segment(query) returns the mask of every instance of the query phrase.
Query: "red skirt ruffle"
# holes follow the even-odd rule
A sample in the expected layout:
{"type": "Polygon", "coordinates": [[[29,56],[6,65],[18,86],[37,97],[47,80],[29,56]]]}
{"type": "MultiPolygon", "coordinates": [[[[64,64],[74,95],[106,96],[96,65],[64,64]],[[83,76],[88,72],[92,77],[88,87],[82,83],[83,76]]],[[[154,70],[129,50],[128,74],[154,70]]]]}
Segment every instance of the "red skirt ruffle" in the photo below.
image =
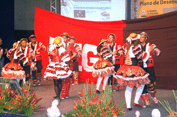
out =
{"type": "Polygon", "coordinates": [[[25,72],[21,66],[20,67],[19,63],[15,63],[12,62],[8,63],[2,68],[2,72],[1,73],[4,79],[5,78],[9,78],[13,79],[20,78],[25,78],[25,72]]]}
{"type": "Polygon", "coordinates": [[[109,61],[104,59],[100,59],[94,64],[93,68],[96,70],[103,69],[107,67],[112,67],[114,65],[109,61]]]}
{"type": "Polygon", "coordinates": [[[102,76],[104,76],[108,74],[112,74],[116,71],[114,71],[114,67],[112,63],[111,62],[104,59],[100,59],[94,64],[93,69],[94,67],[92,74],[93,77],[102,76]]]}
{"type": "Polygon", "coordinates": [[[15,63],[11,62],[9,63],[8,63],[3,67],[6,71],[11,69],[16,70],[23,70],[23,67],[20,66],[19,63],[15,63]]]}
{"type": "Polygon", "coordinates": [[[123,65],[123,66],[118,69],[120,70],[118,70],[116,75],[117,79],[117,82],[120,83],[121,86],[127,86],[127,85],[131,88],[135,87],[133,86],[140,87],[141,84],[146,84],[150,83],[149,77],[148,79],[149,74],[144,71],[141,67],[137,66],[129,66],[123,65]]]}
{"type": "Polygon", "coordinates": [[[70,70],[68,65],[63,63],[57,63],[53,62],[48,65],[44,74],[44,78],[49,79],[62,79],[70,77],[72,75],[72,71],[70,70]]]}

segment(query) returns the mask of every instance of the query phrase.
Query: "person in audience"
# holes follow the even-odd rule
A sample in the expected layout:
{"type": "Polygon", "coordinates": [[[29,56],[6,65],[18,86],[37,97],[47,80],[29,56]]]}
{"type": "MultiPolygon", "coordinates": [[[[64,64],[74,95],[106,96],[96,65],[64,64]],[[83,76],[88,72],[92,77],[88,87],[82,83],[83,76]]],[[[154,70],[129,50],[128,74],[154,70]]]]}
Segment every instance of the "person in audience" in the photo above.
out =
{"type": "Polygon", "coordinates": [[[3,65],[4,67],[4,62],[7,51],[7,47],[6,46],[3,42],[3,40],[1,36],[0,38],[0,77],[1,75],[3,65]]]}

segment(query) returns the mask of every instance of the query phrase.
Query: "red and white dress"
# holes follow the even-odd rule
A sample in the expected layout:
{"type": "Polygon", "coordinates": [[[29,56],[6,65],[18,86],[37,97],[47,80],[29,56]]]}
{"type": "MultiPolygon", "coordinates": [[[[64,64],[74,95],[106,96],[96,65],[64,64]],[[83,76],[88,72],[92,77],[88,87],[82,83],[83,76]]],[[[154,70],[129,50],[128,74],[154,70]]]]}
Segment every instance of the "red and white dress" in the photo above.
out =
{"type": "Polygon", "coordinates": [[[70,60],[70,56],[69,55],[65,50],[63,47],[59,47],[59,49],[56,44],[52,44],[54,45],[50,45],[49,48],[49,52],[52,52],[56,54],[56,56],[50,56],[51,61],[47,67],[46,70],[44,74],[44,78],[49,79],[62,79],[67,78],[72,75],[72,71],[70,70],[68,65],[65,63],[68,62],[70,60]]]}
{"type": "Polygon", "coordinates": [[[112,60],[108,61],[110,58],[111,60],[112,54],[110,52],[109,48],[106,46],[104,47],[102,47],[100,51],[101,56],[98,61],[94,64],[93,69],[94,67],[92,74],[93,77],[102,76],[104,76],[108,74],[112,74],[116,71],[114,71],[114,67],[112,63],[110,61],[112,60]]]}
{"type": "Polygon", "coordinates": [[[13,60],[11,62],[6,64],[2,69],[2,74],[3,78],[8,78],[15,79],[20,78],[21,79],[25,78],[25,72],[21,66],[20,67],[19,63],[14,63],[13,60]]]}
{"type": "Polygon", "coordinates": [[[141,50],[142,49],[138,46],[131,46],[129,50],[127,51],[125,48],[125,54],[126,52],[125,57],[126,55],[125,60],[125,65],[124,65],[121,67],[119,69],[116,74],[118,84],[119,82],[121,86],[127,86],[127,85],[131,88],[133,88],[135,85],[137,88],[141,86],[141,84],[146,84],[150,83],[149,77],[148,79],[149,74],[145,72],[142,68],[138,66],[138,60],[142,59],[145,63],[147,61],[149,57],[149,53],[147,53],[141,50]]]}
{"type": "Polygon", "coordinates": [[[6,64],[2,69],[2,73],[1,73],[3,77],[4,78],[17,79],[21,79],[25,78],[25,71],[22,69],[24,68],[19,65],[19,60],[17,59],[20,59],[16,56],[16,51],[15,48],[13,48],[11,49],[7,52],[7,56],[10,60],[10,55],[12,54],[14,54],[14,58],[10,61],[12,62],[6,64]],[[11,52],[14,51],[15,51],[14,53],[11,52]]]}

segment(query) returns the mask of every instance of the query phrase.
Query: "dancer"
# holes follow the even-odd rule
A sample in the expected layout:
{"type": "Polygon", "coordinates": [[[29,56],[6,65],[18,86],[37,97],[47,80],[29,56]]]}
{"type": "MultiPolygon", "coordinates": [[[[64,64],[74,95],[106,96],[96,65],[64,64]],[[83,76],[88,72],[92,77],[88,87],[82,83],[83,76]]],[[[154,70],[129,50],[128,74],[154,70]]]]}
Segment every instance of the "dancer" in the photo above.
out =
{"type": "Polygon", "coordinates": [[[35,56],[34,61],[32,65],[33,65],[32,70],[32,74],[33,86],[40,85],[41,85],[40,81],[41,83],[42,71],[42,67],[43,69],[42,64],[42,58],[41,51],[46,51],[46,47],[40,42],[37,42],[36,39],[37,37],[36,36],[32,34],[32,36],[31,34],[29,38],[30,40],[29,47],[32,48],[33,52],[35,56]]]}
{"type": "MultiPolygon", "coordinates": [[[[31,72],[30,68],[32,60],[33,58],[34,60],[34,55],[32,49],[28,46],[27,42],[28,44],[28,40],[27,38],[23,38],[21,39],[19,45],[20,43],[20,46],[18,50],[16,55],[17,55],[18,58],[23,58],[20,60],[20,64],[23,68],[25,72],[26,80],[27,81],[29,81],[31,76],[30,75],[30,70],[31,72]]],[[[22,86],[22,81],[20,81],[20,86],[22,86]]]]}
{"type": "MultiPolygon", "coordinates": [[[[72,71],[70,70],[68,65],[65,63],[67,62],[71,59],[69,55],[62,46],[62,38],[59,38],[59,37],[55,39],[53,44],[49,46],[49,55],[51,59],[51,61],[47,67],[45,72],[44,74],[44,78],[51,79],[53,79],[54,83],[54,88],[56,95],[57,96],[53,97],[59,100],[60,100],[60,95],[62,87],[62,80],[63,80],[71,76],[72,75],[72,71]]],[[[67,93],[66,91],[66,96],[70,95],[69,94],[68,88],[67,90],[66,88],[67,93]]]]}
{"type": "MultiPolygon", "coordinates": [[[[131,103],[131,99],[133,87],[136,86],[137,90],[136,91],[135,97],[133,105],[140,107],[143,107],[139,104],[139,100],[143,90],[145,84],[150,83],[148,76],[149,74],[144,71],[141,67],[137,66],[138,64],[138,60],[140,59],[145,62],[148,60],[149,54],[141,50],[141,49],[138,45],[138,39],[139,39],[136,34],[137,33],[131,33],[127,39],[127,44],[125,48],[125,65],[122,66],[117,72],[117,80],[121,85],[122,86],[126,86],[125,94],[125,98],[126,102],[127,110],[128,111],[132,110],[131,103]]],[[[151,51],[150,49],[149,51],[151,51]]]]}
{"type": "Polygon", "coordinates": [[[114,69],[114,67],[112,63],[110,62],[111,60],[112,55],[108,47],[107,42],[109,40],[105,39],[102,39],[97,48],[97,54],[100,58],[99,59],[94,65],[93,67],[94,69],[92,73],[92,76],[95,77],[99,76],[97,80],[96,91],[96,93],[100,94],[98,93],[100,93],[99,89],[101,82],[104,76],[105,78],[104,77],[103,87],[103,91],[104,91],[109,77],[115,72],[114,69]]]}
{"type": "MultiPolygon", "coordinates": [[[[108,38],[110,43],[108,45],[109,49],[111,52],[113,56],[112,57],[112,61],[111,61],[114,66],[114,69],[116,73],[117,71],[120,67],[120,58],[123,54],[123,51],[120,45],[115,43],[116,38],[115,34],[111,33],[109,35],[108,33],[108,38]]],[[[117,83],[115,78],[114,85],[112,85],[113,81],[113,75],[111,75],[108,80],[108,85],[111,85],[115,87],[112,87],[113,91],[115,91],[119,89],[120,88],[119,84],[115,84],[117,83]]]]}
{"type": "Polygon", "coordinates": [[[151,82],[150,84],[146,85],[145,86],[145,87],[141,96],[141,98],[144,104],[145,104],[144,107],[150,106],[151,102],[149,98],[149,93],[151,96],[152,100],[156,103],[158,103],[158,100],[155,95],[156,91],[156,80],[154,68],[154,64],[153,55],[159,56],[161,51],[156,47],[156,45],[149,42],[147,42],[147,40],[149,37],[147,33],[145,32],[141,32],[140,35],[140,46],[142,50],[148,53],[149,53],[150,56],[148,60],[146,61],[148,62],[145,62],[141,60],[139,62],[140,67],[142,67],[148,74],[149,72],[149,78],[151,82]],[[152,48],[152,51],[150,52],[148,52],[149,47],[150,48],[152,48]]]}
{"type": "MultiPolygon", "coordinates": [[[[18,83],[20,80],[20,79],[24,79],[24,77],[25,79],[25,71],[22,69],[24,68],[19,65],[19,60],[22,60],[23,56],[20,57],[22,58],[17,58],[17,57],[16,53],[19,48],[19,42],[15,42],[13,45],[13,49],[12,47],[7,53],[7,59],[8,57],[11,61],[11,62],[6,64],[2,69],[2,74],[3,78],[6,78],[17,79],[18,83]]],[[[23,80],[24,84],[26,82],[23,80]]]]}
{"type": "MultiPolygon", "coordinates": [[[[62,80],[62,88],[61,95],[61,99],[64,99],[69,97],[69,93],[71,81],[72,76],[69,77],[62,80]]],[[[69,40],[69,37],[70,39],[68,32],[67,34],[66,32],[61,35],[61,36],[63,39],[62,47],[66,50],[64,51],[68,51],[66,52],[70,55],[68,50],[69,44],[70,44],[68,40],[69,40]]],[[[72,64],[71,60],[67,62],[67,63],[72,71],[72,64]]]]}
{"type": "MultiPolygon", "coordinates": [[[[63,39],[63,44],[62,42],[63,49],[64,47],[66,52],[67,50],[67,52],[71,57],[71,60],[66,63],[69,65],[69,66],[71,70],[73,69],[73,65],[72,60],[76,57],[77,53],[75,51],[71,56],[70,52],[70,49],[69,48],[70,42],[68,41],[69,39],[70,38],[68,33],[64,33],[61,35],[63,39]]],[[[72,76],[71,76],[67,78],[62,80],[62,86],[61,99],[64,99],[69,97],[69,95],[70,85],[72,80],[72,76]]]]}
{"type": "Polygon", "coordinates": [[[78,61],[77,61],[80,56],[81,58],[81,50],[79,46],[80,45],[78,45],[74,42],[77,40],[73,37],[71,37],[70,40],[69,49],[68,47],[69,50],[68,51],[71,57],[75,51],[77,54],[77,56],[72,59],[70,64],[72,65],[73,77],[72,82],[73,80],[73,84],[71,85],[77,85],[79,82],[78,75],[79,77],[79,71],[78,73],[79,69],[78,71],[79,63],[78,61]]]}

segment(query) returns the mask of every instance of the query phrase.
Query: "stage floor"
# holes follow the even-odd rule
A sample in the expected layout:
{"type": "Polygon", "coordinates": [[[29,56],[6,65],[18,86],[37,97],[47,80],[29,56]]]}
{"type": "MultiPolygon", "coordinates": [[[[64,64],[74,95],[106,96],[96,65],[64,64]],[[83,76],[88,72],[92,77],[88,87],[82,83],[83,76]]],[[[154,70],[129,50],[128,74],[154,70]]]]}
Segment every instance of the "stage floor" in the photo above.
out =
{"type": "MultiPolygon", "coordinates": [[[[34,90],[37,96],[38,97],[43,99],[37,104],[47,108],[46,109],[50,107],[53,100],[53,96],[55,96],[55,94],[53,86],[53,81],[44,81],[43,79],[41,86],[32,87],[34,90]]],[[[73,110],[73,105],[75,100],[79,99],[78,94],[84,86],[85,83],[81,83],[78,85],[71,85],[70,91],[70,95],[68,99],[65,99],[61,101],[59,107],[60,111],[62,114],[67,113],[73,110]]],[[[125,113],[124,115],[120,116],[121,117],[135,117],[135,114],[136,110],[139,110],[141,115],[139,116],[144,117],[151,117],[151,113],[154,108],[155,108],[159,109],[161,113],[161,117],[167,117],[168,115],[168,114],[164,108],[159,104],[155,104],[152,102],[151,106],[147,108],[141,108],[135,107],[132,105],[133,110],[125,113]]],[[[175,100],[173,94],[171,90],[165,90],[157,89],[157,93],[156,94],[157,98],[161,101],[165,100],[169,102],[173,110],[174,109],[175,111],[175,100]]],[[[122,100],[126,100],[124,98],[124,94],[125,88],[123,88],[118,91],[112,93],[113,97],[113,101],[114,100],[116,105],[119,106],[119,105],[122,100]]],[[[33,114],[32,117],[47,117],[46,112],[45,112],[41,114],[33,114]]],[[[136,88],[135,90],[134,88],[132,98],[133,96],[132,103],[133,104],[136,88]]],[[[122,110],[126,110],[126,109],[125,105],[122,109],[122,110]]],[[[100,89],[102,89],[102,86],[100,86],[100,89]]],[[[141,105],[141,100],[140,103],[141,105]]],[[[89,85],[90,87],[90,84],[89,85]]],[[[177,92],[176,93],[177,95],[177,92]]]]}

